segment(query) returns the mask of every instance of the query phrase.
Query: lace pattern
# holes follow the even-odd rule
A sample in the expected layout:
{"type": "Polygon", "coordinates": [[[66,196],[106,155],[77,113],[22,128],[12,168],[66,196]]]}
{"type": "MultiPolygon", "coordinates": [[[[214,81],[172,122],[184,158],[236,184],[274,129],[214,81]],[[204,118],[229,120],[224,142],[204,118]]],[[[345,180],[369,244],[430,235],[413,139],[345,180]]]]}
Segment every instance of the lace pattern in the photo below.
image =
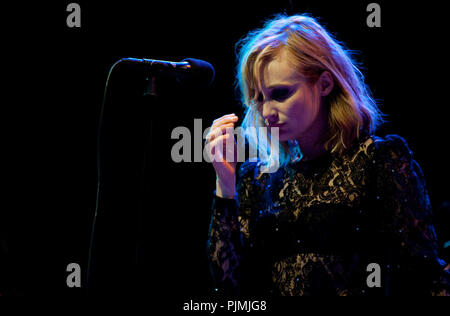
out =
{"type": "Polygon", "coordinates": [[[436,237],[431,220],[431,207],[423,174],[405,140],[397,135],[389,135],[383,138],[367,134],[343,155],[328,154],[311,161],[300,161],[271,174],[260,174],[258,162],[244,162],[239,169],[237,185],[238,196],[236,200],[227,200],[213,196],[213,209],[208,246],[212,273],[218,289],[227,294],[252,294],[259,293],[277,295],[399,295],[409,293],[418,294],[449,295],[449,273],[443,270],[442,262],[438,258],[436,237]],[[368,288],[366,282],[366,266],[373,261],[381,265],[383,278],[382,288],[368,288]]]}

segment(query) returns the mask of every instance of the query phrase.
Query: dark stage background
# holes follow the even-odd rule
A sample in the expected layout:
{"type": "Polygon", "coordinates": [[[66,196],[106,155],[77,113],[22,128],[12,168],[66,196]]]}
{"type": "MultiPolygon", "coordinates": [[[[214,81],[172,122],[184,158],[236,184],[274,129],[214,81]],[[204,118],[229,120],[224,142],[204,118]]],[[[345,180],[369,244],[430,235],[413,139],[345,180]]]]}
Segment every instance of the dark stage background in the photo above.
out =
{"type": "MultiPolygon", "coordinates": [[[[7,80],[2,104],[5,150],[4,178],[7,188],[1,213],[2,260],[0,294],[5,295],[85,295],[86,283],[80,289],[66,287],[66,266],[72,262],[81,264],[83,281],[86,277],[90,237],[96,202],[97,178],[97,131],[105,83],[109,68],[122,57],[137,57],[177,61],[190,57],[206,60],[215,67],[215,81],[209,90],[176,95],[172,101],[149,109],[149,113],[160,127],[156,135],[161,143],[151,151],[159,163],[152,166],[150,180],[157,185],[157,190],[151,192],[148,211],[142,224],[147,234],[147,265],[141,289],[143,294],[155,289],[162,297],[173,295],[181,299],[210,295],[212,291],[206,255],[206,243],[210,217],[211,199],[215,184],[214,171],[209,163],[174,163],[170,158],[170,148],[177,140],[170,140],[170,131],[177,126],[185,126],[193,130],[194,118],[202,118],[204,129],[216,118],[228,113],[243,113],[234,93],[235,43],[250,30],[261,26],[262,21],[276,13],[311,13],[351,49],[360,51],[359,60],[366,66],[363,71],[375,97],[381,100],[381,110],[389,115],[387,122],[377,135],[399,134],[407,140],[425,174],[441,242],[449,238],[440,211],[442,204],[450,199],[447,181],[450,175],[450,168],[446,153],[448,141],[448,52],[442,48],[446,31],[445,13],[439,1],[413,2],[375,1],[381,5],[382,28],[369,28],[366,23],[368,1],[293,1],[224,1],[220,2],[128,1],[77,1],[81,7],[81,28],[67,28],[66,23],[68,1],[51,4],[38,3],[7,6],[4,11],[6,25],[3,29],[4,74],[7,80]]],[[[112,290],[117,295],[132,293],[133,289],[118,286],[112,290]]],[[[124,208],[119,211],[125,223],[132,214],[124,208]]],[[[130,231],[118,225],[116,239],[130,231]]]]}

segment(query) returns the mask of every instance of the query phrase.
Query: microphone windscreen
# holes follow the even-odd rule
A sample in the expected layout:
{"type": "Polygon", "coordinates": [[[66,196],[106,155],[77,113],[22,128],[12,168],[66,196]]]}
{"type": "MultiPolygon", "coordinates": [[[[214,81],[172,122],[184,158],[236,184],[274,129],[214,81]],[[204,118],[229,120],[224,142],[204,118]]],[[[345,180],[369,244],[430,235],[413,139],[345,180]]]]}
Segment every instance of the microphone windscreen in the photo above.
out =
{"type": "Polygon", "coordinates": [[[201,85],[206,86],[207,86],[211,85],[214,79],[215,75],[215,71],[212,65],[209,63],[205,61],[193,58],[187,58],[182,61],[186,61],[190,64],[192,73],[191,72],[191,76],[195,78],[195,81],[201,85]]]}

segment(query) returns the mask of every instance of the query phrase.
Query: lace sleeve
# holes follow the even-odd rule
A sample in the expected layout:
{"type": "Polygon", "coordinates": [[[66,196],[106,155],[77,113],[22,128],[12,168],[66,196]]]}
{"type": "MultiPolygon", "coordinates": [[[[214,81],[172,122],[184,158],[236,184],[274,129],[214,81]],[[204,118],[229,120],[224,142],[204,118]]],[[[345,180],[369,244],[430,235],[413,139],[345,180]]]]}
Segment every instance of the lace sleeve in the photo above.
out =
{"type": "Polygon", "coordinates": [[[376,205],[382,219],[382,228],[387,237],[390,251],[391,264],[386,268],[390,269],[392,294],[402,295],[406,294],[449,295],[449,271],[444,271],[445,263],[438,258],[437,250],[438,246],[436,236],[432,222],[432,211],[429,199],[424,176],[418,163],[413,159],[412,154],[405,140],[397,135],[389,135],[375,143],[374,161],[376,173],[376,205]]]}
{"type": "Polygon", "coordinates": [[[250,238],[250,223],[254,204],[252,192],[253,190],[252,181],[255,170],[255,164],[246,162],[240,166],[237,178],[237,185],[236,189],[237,195],[234,199],[224,199],[213,194],[212,216],[209,233],[208,246],[207,244],[211,274],[213,278],[215,291],[219,292],[226,295],[238,295],[242,294],[245,281],[247,275],[245,266],[246,258],[251,247],[250,238]]]}

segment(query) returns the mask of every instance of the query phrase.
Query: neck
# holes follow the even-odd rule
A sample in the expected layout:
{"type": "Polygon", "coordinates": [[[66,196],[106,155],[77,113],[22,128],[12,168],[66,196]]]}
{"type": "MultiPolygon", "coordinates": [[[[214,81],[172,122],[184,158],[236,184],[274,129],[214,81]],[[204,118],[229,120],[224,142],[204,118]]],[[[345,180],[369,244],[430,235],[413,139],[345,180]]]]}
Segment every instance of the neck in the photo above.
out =
{"type": "Polygon", "coordinates": [[[321,156],[327,152],[324,147],[324,138],[326,135],[329,128],[328,121],[328,117],[324,110],[321,114],[317,116],[317,119],[313,122],[312,127],[301,136],[297,138],[301,150],[304,156],[303,158],[305,161],[310,160],[317,158],[321,156]]]}

